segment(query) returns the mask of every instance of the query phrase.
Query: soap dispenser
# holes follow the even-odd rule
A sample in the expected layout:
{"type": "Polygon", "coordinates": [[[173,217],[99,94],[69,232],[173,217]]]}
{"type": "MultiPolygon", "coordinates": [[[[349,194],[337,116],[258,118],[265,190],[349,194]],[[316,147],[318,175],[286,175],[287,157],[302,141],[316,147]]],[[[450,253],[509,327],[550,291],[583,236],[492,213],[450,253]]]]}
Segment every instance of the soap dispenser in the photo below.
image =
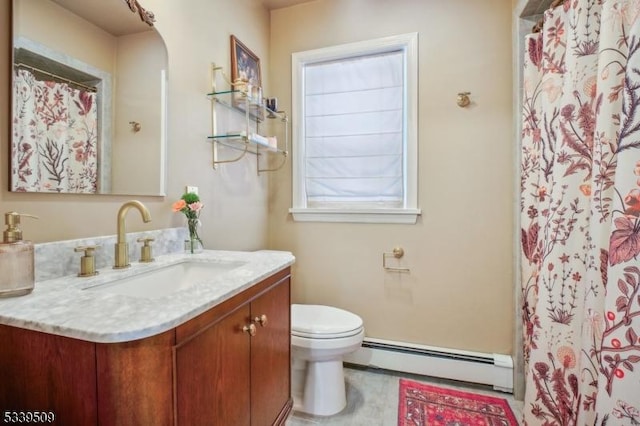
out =
{"type": "Polygon", "coordinates": [[[19,228],[20,220],[20,216],[36,218],[36,216],[24,214],[20,214],[16,212],[9,212],[5,214],[5,224],[7,228],[3,233],[3,239],[0,245],[0,297],[6,297],[19,296],[31,293],[34,287],[35,278],[34,271],[34,246],[32,241],[22,241],[22,232],[19,228]]]}

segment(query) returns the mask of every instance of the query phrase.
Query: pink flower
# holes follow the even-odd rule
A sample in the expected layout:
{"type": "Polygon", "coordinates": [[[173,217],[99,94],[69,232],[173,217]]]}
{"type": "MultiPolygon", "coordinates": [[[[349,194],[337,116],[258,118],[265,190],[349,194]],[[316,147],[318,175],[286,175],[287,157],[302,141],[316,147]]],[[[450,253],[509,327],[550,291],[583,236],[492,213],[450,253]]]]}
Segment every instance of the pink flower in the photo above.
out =
{"type": "Polygon", "coordinates": [[[574,119],[574,115],[575,107],[573,104],[569,104],[562,107],[561,111],[561,115],[568,121],[572,121],[574,119]]]}
{"type": "Polygon", "coordinates": [[[627,195],[624,199],[624,203],[629,207],[625,210],[625,214],[638,217],[640,214],[640,189],[632,189],[627,195]]]}
{"type": "Polygon", "coordinates": [[[547,188],[543,186],[538,188],[538,195],[540,199],[540,201],[544,201],[547,193],[547,188]]]}
{"type": "Polygon", "coordinates": [[[576,366],[576,356],[574,351],[571,347],[567,346],[560,346],[557,351],[557,355],[559,360],[562,364],[564,368],[572,368],[576,366]]]}
{"type": "Polygon", "coordinates": [[[203,204],[200,202],[195,202],[188,205],[189,209],[195,212],[199,212],[203,207],[203,204]]]}

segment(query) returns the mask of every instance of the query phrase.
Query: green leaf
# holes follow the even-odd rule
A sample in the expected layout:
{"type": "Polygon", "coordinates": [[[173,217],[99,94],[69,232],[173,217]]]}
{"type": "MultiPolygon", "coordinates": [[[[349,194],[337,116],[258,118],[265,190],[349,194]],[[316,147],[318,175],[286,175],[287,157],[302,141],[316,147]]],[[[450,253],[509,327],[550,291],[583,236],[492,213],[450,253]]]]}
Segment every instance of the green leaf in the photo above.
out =
{"type": "Polygon", "coordinates": [[[185,193],[181,198],[188,204],[193,204],[191,203],[199,202],[200,200],[199,196],[197,194],[190,192],[189,193],[185,193]]]}

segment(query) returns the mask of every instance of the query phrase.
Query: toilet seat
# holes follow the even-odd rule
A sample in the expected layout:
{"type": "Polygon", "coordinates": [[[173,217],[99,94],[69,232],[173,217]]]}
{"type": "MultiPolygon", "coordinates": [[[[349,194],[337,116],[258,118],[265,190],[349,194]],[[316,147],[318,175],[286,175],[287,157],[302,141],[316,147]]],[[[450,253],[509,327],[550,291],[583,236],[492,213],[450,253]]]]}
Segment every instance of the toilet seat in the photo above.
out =
{"type": "Polygon", "coordinates": [[[332,339],[343,338],[357,335],[361,332],[363,328],[361,326],[360,328],[341,333],[328,333],[322,334],[306,333],[298,331],[292,331],[292,336],[305,338],[312,339],[332,339]]]}
{"type": "Polygon", "coordinates": [[[292,336],[317,339],[331,339],[349,337],[359,334],[363,328],[363,321],[359,316],[347,311],[334,307],[322,305],[307,305],[291,304],[291,332],[292,336]]]}

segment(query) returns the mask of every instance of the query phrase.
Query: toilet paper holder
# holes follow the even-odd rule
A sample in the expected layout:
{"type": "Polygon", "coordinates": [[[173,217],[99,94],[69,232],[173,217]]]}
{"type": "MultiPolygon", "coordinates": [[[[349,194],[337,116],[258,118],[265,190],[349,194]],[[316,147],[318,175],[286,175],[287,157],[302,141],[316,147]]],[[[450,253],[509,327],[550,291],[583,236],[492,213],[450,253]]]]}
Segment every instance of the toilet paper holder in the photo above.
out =
{"type": "Polygon", "coordinates": [[[392,252],[383,253],[382,258],[382,265],[384,269],[388,271],[401,272],[410,272],[410,268],[398,267],[391,267],[386,265],[386,261],[387,257],[393,256],[394,258],[399,259],[404,256],[404,249],[400,247],[395,247],[392,252]]]}

